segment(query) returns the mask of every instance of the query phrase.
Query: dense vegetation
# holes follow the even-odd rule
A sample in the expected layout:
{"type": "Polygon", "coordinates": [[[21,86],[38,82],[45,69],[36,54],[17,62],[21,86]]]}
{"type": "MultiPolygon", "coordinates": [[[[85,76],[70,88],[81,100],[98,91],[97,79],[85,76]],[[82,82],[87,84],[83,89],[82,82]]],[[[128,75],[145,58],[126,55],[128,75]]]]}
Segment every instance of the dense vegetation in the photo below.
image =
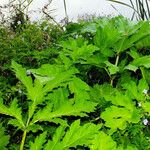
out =
{"type": "Polygon", "coordinates": [[[141,21],[137,23],[132,22],[120,16],[113,18],[108,18],[94,19],[90,21],[81,21],[78,23],[69,23],[63,28],[56,26],[45,21],[41,23],[32,23],[20,24],[15,30],[9,29],[3,26],[0,27],[0,114],[0,150],[10,149],[11,150],[23,149],[38,150],[66,150],[71,149],[84,150],[88,149],[95,150],[150,150],[150,121],[150,94],[149,90],[150,80],[150,21],[141,21]]]}

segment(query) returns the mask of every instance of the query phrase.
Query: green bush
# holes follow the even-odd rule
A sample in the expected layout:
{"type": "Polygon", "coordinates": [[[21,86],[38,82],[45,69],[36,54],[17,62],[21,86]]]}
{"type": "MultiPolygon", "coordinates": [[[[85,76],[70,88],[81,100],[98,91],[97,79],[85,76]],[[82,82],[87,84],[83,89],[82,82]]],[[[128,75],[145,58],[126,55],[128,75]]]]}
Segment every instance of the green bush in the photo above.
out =
{"type": "Polygon", "coordinates": [[[11,66],[10,68],[11,60],[13,59],[24,66],[29,67],[37,67],[44,63],[50,63],[54,60],[51,59],[57,57],[59,50],[56,41],[58,41],[62,34],[62,31],[56,26],[45,21],[41,22],[43,23],[26,23],[22,28],[21,24],[16,31],[16,32],[13,31],[7,27],[1,26],[0,29],[0,72],[2,76],[0,78],[1,83],[0,84],[1,90],[7,90],[6,85],[13,81],[12,80],[13,76],[11,72],[11,66]]]}

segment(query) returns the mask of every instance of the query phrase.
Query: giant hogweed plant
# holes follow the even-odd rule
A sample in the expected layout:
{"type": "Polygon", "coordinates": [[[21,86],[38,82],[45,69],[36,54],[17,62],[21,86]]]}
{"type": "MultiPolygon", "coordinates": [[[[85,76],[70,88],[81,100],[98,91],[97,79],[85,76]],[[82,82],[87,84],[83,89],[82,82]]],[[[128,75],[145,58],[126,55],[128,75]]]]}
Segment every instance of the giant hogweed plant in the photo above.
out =
{"type": "MultiPolygon", "coordinates": [[[[9,121],[8,124],[15,126],[18,130],[22,130],[23,132],[20,149],[24,149],[24,145],[25,143],[26,137],[30,131],[35,132],[39,130],[43,130],[41,126],[37,123],[46,121],[51,122],[62,125],[57,131],[59,135],[55,135],[61,138],[64,134],[63,132],[68,125],[66,120],[61,119],[61,117],[66,116],[80,116],[82,117],[88,115],[85,113],[94,111],[96,103],[92,102],[89,102],[89,98],[88,93],[89,89],[88,85],[78,78],[74,76],[78,71],[74,68],[67,70],[62,66],[52,65],[44,65],[40,68],[35,70],[30,70],[35,74],[35,78],[34,82],[31,77],[26,75],[26,70],[20,66],[20,65],[13,61],[12,66],[18,78],[23,83],[26,88],[26,92],[28,104],[27,111],[28,113],[23,112],[23,108],[19,105],[19,101],[15,98],[11,103],[9,107],[5,106],[1,99],[0,113],[12,117],[9,121]],[[76,96],[69,99],[69,94],[70,92],[76,96]],[[84,96],[82,95],[84,92],[84,96]],[[75,87],[78,86],[79,88],[75,87]]],[[[69,131],[75,133],[77,138],[71,139],[69,137],[69,132],[62,142],[60,147],[63,149],[69,148],[70,146],[74,146],[78,145],[83,144],[85,140],[88,141],[92,137],[88,137],[88,134],[93,135],[97,132],[100,126],[97,126],[91,123],[87,124],[80,128],[80,121],[78,120],[72,124],[71,128],[73,129],[69,131]],[[74,128],[77,128],[82,137],[78,136],[78,134],[74,128]]],[[[58,146],[55,142],[59,140],[54,137],[53,141],[49,141],[45,147],[50,147],[46,149],[53,149],[58,146]]],[[[42,135],[43,143],[38,144],[42,146],[45,142],[44,137],[46,137],[46,131],[42,135]]],[[[30,149],[36,149],[33,143],[30,149]]],[[[37,143],[42,142],[37,139],[37,143]]]]}
{"type": "MultiPolygon", "coordinates": [[[[103,111],[99,118],[105,120],[104,126],[109,128],[109,134],[114,135],[118,130],[127,131],[127,128],[130,123],[139,124],[144,117],[149,117],[149,111],[150,113],[149,105],[150,105],[148,92],[150,83],[149,76],[150,61],[149,48],[148,40],[150,36],[150,26],[148,21],[144,22],[142,21],[136,24],[133,23],[121,17],[118,17],[114,19],[108,19],[104,18],[94,23],[89,23],[81,29],[81,31],[76,39],[70,38],[66,41],[62,41],[61,43],[63,50],[60,55],[60,59],[64,65],[69,66],[73,65],[78,67],[85,79],[88,83],[87,77],[91,80],[98,76],[98,83],[104,83],[101,85],[94,85],[91,91],[91,99],[98,103],[103,111]],[[86,32],[91,37],[86,40],[83,38],[86,32]],[[93,68],[97,68],[97,72],[93,72],[93,68]],[[145,54],[144,48],[148,49],[145,54]]],[[[144,149],[144,146],[139,147],[136,143],[137,149],[144,149]]],[[[135,136],[135,140],[133,143],[137,140],[135,136]]]]}
{"type": "MultiPolygon", "coordinates": [[[[63,50],[60,52],[59,57],[54,65],[46,64],[37,69],[27,70],[12,60],[12,67],[18,79],[24,86],[26,90],[22,90],[26,97],[24,106],[19,99],[14,98],[8,107],[1,99],[0,109],[0,113],[8,117],[8,126],[13,126],[17,132],[21,133],[20,149],[41,149],[52,150],[80,149],[103,150],[135,150],[139,149],[144,150],[149,150],[149,138],[148,121],[150,113],[150,102],[149,89],[150,81],[149,77],[150,61],[150,55],[141,52],[141,48],[149,48],[149,44],[146,42],[150,35],[150,29],[149,22],[141,22],[134,24],[121,17],[110,19],[105,18],[97,21],[91,24],[89,23],[82,28],[78,37],[74,38],[70,36],[67,40],[63,40],[60,44],[63,50]],[[94,75],[98,76],[98,82],[91,84],[94,75]],[[87,33],[92,35],[90,40],[83,36],[87,33]]],[[[1,135],[0,146],[4,149],[15,147],[11,142],[11,136],[7,135],[4,126],[4,120],[1,124],[1,135]]]]}
{"type": "MultiPolygon", "coordinates": [[[[110,78],[111,85],[113,85],[113,81],[118,73],[120,74],[128,69],[136,72],[139,68],[143,73],[142,68],[144,67],[148,69],[149,67],[149,55],[144,56],[140,54],[140,50],[146,48],[150,47],[148,40],[149,40],[150,36],[150,26],[148,21],[142,21],[136,24],[121,17],[117,17],[113,19],[104,18],[93,23],[86,25],[81,29],[77,39],[70,38],[66,41],[62,41],[61,44],[63,48],[63,52],[60,56],[64,64],[69,64],[69,59],[71,63],[76,64],[82,64],[91,66],[95,66],[99,68],[103,68],[107,73],[110,78]],[[88,33],[91,37],[86,40],[81,36],[85,35],[82,33],[88,33]],[[128,58],[133,57],[133,61],[131,63],[131,59],[128,58]]],[[[149,48],[146,52],[149,54],[149,48]]]]}

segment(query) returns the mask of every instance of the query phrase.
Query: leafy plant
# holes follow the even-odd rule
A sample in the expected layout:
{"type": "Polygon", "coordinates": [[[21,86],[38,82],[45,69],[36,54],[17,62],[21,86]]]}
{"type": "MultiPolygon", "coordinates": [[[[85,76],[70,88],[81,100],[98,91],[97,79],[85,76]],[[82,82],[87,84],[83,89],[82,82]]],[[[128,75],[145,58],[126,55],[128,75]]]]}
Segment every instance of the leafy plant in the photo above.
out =
{"type": "MultiPolygon", "coordinates": [[[[67,30],[56,35],[54,30],[50,32],[50,27],[45,21],[40,26],[32,25],[15,35],[19,37],[11,41],[16,46],[13,48],[14,52],[10,58],[13,58],[11,65],[13,72],[9,71],[9,62],[5,62],[10,75],[5,82],[5,76],[1,77],[2,84],[5,88],[1,88],[0,111],[0,116],[1,136],[4,141],[1,145],[3,149],[33,149],[48,149],[61,150],[76,149],[107,150],[111,149],[118,150],[138,150],[149,150],[149,144],[150,97],[149,90],[150,81],[149,76],[150,67],[149,60],[149,47],[148,40],[150,36],[150,27],[148,21],[132,22],[120,16],[113,18],[103,18],[87,22],[73,23],[66,26],[67,30]],[[44,34],[53,34],[52,44],[49,45],[40,37],[44,34]],[[25,55],[27,57],[31,56],[35,59],[31,64],[28,60],[17,57],[25,55]],[[19,47],[20,36],[25,38],[21,45],[27,43],[27,47],[19,47]],[[34,34],[31,36],[34,31],[38,31],[39,37],[34,34]],[[44,41],[46,45],[41,45],[44,41]]],[[[3,47],[8,46],[1,37],[3,47]]],[[[7,35],[6,30],[1,30],[3,35],[7,35]]],[[[3,70],[4,66],[1,67],[4,75],[3,70]]],[[[13,50],[9,47],[9,51],[13,50]]],[[[8,43],[10,42],[8,37],[8,43]]]]}
{"type": "MultiPolygon", "coordinates": [[[[35,75],[36,80],[35,78],[34,83],[31,77],[26,75],[26,70],[19,65],[15,62],[13,60],[12,65],[12,66],[15,71],[16,75],[24,85],[26,87],[28,100],[30,100],[28,103],[28,115],[24,114],[21,110],[21,107],[18,106],[18,102],[15,98],[12,102],[9,107],[5,106],[1,101],[0,113],[6,115],[13,117],[9,122],[12,125],[23,131],[23,135],[21,144],[20,149],[23,149],[27,133],[34,128],[35,131],[40,130],[43,128],[37,124],[36,123],[44,121],[53,122],[57,124],[59,123],[62,124],[66,124],[66,121],[64,121],[59,117],[66,116],[82,116],[80,117],[86,116],[86,112],[93,112],[96,105],[95,103],[88,102],[88,98],[87,96],[84,100],[80,95],[80,91],[76,91],[76,86],[79,86],[75,84],[73,84],[77,81],[81,82],[81,86],[83,84],[83,88],[88,85],[84,85],[80,79],[76,78],[72,78],[75,73],[77,73],[77,70],[73,68],[69,70],[64,70],[63,66],[51,65],[45,65],[40,68],[36,70],[31,70],[35,75]],[[75,96],[72,100],[68,100],[69,92],[66,88],[58,88],[58,90],[52,90],[60,86],[66,86],[65,82],[69,82],[70,91],[75,94],[75,96]],[[40,110],[38,106],[45,102],[45,106],[41,109],[40,110]],[[46,93],[54,91],[53,92],[52,94],[48,94],[48,97],[46,98],[46,93]],[[22,118],[22,114],[23,116],[25,115],[25,119],[22,118]],[[57,68],[54,73],[54,68],[57,68]],[[50,99],[47,102],[46,99],[50,99]],[[86,107],[83,106],[86,104],[86,107]],[[60,102],[60,98],[61,96],[61,100],[60,102]],[[49,70],[49,72],[46,71],[49,70]]],[[[81,91],[85,92],[86,95],[86,89],[81,88],[81,91]]]]}

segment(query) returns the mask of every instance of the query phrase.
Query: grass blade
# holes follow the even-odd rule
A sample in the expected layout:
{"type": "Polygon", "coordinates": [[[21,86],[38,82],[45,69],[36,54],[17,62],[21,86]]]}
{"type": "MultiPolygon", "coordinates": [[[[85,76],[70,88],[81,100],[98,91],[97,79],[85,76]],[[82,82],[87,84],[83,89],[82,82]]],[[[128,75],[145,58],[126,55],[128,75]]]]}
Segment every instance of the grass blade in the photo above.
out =
{"type": "Polygon", "coordinates": [[[108,0],[108,1],[117,3],[128,7],[132,9],[140,16],[140,14],[135,8],[130,5],[123,2],[122,2],[115,0],[108,0]]]}
{"type": "Polygon", "coordinates": [[[145,0],[146,6],[147,8],[148,20],[150,19],[150,11],[149,6],[150,8],[148,1],[149,0],[145,0]]]}

